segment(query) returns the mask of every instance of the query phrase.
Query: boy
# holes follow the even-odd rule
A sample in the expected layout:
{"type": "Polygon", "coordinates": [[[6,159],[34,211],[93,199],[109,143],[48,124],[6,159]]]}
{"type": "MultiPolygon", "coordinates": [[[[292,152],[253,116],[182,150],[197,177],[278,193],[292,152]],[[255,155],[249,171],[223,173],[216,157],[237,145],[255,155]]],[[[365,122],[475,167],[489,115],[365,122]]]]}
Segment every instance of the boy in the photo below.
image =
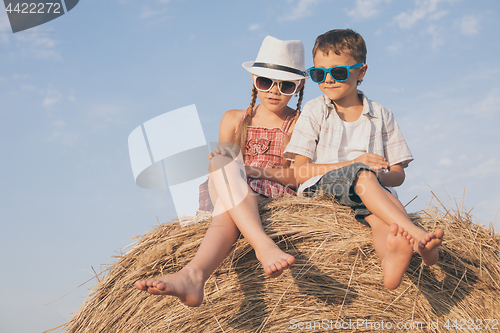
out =
{"type": "Polygon", "coordinates": [[[314,67],[308,69],[311,79],[318,84],[324,95],[310,101],[305,106],[297,122],[291,139],[284,152],[284,158],[295,159],[295,176],[300,184],[299,193],[310,196],[316,192],[322,191],[335,197],[339,203],[353,207],[357,221],[369,224],[373,231],[374,248],[380,259],[384,275],[384,284],[389,289],[396,289],[401,282],[414,250],[420,254],[425,264],[433,266],[439,259],[438,246],[442,243],[444,231],[438,228],[435,232],[427,232],[413,224],[402,205],[394,195],[391,186],[401,186],[405,177],[404,169],[413,158],[390,110],[370,100],[357,88],[367,71],[365,42],[359,34],[349,29],[336,29],[317,37],[313,51],[314,67]]]}

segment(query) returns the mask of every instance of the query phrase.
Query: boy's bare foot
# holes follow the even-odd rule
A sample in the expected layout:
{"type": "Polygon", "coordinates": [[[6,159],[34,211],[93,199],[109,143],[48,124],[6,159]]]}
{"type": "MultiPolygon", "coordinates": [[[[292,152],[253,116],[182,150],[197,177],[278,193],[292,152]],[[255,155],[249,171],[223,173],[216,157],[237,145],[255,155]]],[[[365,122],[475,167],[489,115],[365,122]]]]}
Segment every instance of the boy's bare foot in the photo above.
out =
{"type": "Polygon", "coordinates": [[[434,233],[430,232],[428,233],[424,231],[419,241],[415,241],[415,251],[420,254],[425,264],[430,266],[435,264],[439,259],[439,254],[438,247],[442,242],[444,235],[444,231],[438,228],[434,233]]]}
{"type": "Polygon", "coordinates": [[[266,275],[272,278],[279,277],[277,276],[281,275],[284,269],[288,268],[295,263],[295,258],[292,256],[284,252],[273,242],[268,246],[263,246],[255,250],[256,256],[263,266],[266,275]]]}
{"type": "Polygon", "coordinates": [[[179,298],[181,302],[190,307],[196,307],[202,305],[204,294],[204,282],[202,274],[186,266],[178,272],[154,279],[135,281],[135,287],[140,290],[156,295],[171,295],[179,298]]]}
{"type": "Polygon", "coordinates": [[[409,264],[413,251],[413,244],[414,242],[411,236],[401,227],[396,224],[392,224],[389,228],[387,239],[387,245],[385,257],[382,261],[382,267],[384,275],[384,283],[387,288],[391,290],[395,289],[400,285],[403,276],[409,264]]]}

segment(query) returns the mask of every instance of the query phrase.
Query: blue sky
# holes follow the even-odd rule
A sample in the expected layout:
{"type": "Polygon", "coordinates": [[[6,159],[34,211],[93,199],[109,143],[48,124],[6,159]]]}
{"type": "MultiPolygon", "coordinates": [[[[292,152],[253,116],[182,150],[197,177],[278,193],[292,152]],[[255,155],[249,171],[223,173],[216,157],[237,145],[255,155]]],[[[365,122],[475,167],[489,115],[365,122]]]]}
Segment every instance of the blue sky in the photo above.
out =
{"type": "MultiPolygon", "coordinates": [[[[231,108],[246,108],[250,101],[251,77],[241,66],[242,62],[254,60],[264,36],[303,40],[306,52],[306,67],[312,66],[311,49],[318,35],[335,28],[352,28],[364,36],[368,49],[368,72],[360,88],[367,96],[392,110],[416,159],[406,168],[407,179],[399,191],[401,201],[405,203],[418,196],[406,209],[413,212],[425,208],[433,201],[431,190],[450,208],[457,205],[473,212],[478,223],[500,225],[497,216],[500,206],[500,138],[498,128],[500,104],[499,24],[500,4],[497,0],[468,1],[464,0],[357,0],[226,1],[222,2],[163,0],[82,0],[71,12],[49,23],[27,31],[12,34],[5,11],[0,10],[0,139],[2,190],[0,194],[0,264],[0,332],[30,332],[46,330],[64,323],[80,306],[93,281],[58,300],[62,296],[93,276],[92,267],[98,271],[131,242],[131,238],[173,218],[175,213],[170,194],[164,190],[146,190],[135,185],[128,154],[127,137],[137,126],[163,113],[195,103],[208,141],[216,141],[220,116],[231,108]]],[[[305,87],[305,101],[322,93],[310,80],[305,87]]]]}

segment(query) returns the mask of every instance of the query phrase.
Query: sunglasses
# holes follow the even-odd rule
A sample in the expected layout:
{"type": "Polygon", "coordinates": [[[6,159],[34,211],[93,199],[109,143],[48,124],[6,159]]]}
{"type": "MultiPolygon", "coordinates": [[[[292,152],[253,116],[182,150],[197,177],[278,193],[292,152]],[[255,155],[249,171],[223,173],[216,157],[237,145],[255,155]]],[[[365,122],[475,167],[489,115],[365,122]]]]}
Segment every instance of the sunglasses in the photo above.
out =
{"type": "Polygon", "coordinates": [[[307,70],[310,76],[312,81],[316,83],[321,83],[325,81],[327,73],[329,73],[333,80],[338,82],[342,82],[346,81],[349,77],[349,70],[354,69],[361,68],[365,63],[359,63],[351,66],[338,66],[332,67],[328,69],[316,67],[312,67],[307,70]]]}
{"type": "Polygon", "coordinates": [[[292,95],[295,93],[300,83],[300,80],[288,81],[270,79],[270,78],[259,76],[254,76],[254,85],[256,89],[262,92],[266,92],[270,91],[272,87],[276,84],[280,93],[287,96],[292,95]]]}

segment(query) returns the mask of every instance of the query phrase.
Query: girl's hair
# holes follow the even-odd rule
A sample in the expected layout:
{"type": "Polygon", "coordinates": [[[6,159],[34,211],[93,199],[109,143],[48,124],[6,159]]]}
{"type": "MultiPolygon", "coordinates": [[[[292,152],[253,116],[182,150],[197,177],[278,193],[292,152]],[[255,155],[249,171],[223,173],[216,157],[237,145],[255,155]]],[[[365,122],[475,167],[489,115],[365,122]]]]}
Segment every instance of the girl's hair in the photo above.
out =
{"type": "Polygon", "coordinates": [[[247,108],[246,113],[244,118],[241,122],[236,134],[234,143],[239,146],[243,156],[245,152],[245,148],[247,133],[247,127],[250,122],[254,112],[254,109],[257,97],[257,90],[254,85],[252,88],[251,102],[249,107],[247,108]]]}
{"type": "MultiPolygon", "coordinates": [[[[240,147],[242,155],[246,154],[245,153],[245,149],[247,134],[247,128],[254,114],[254,108],[256,103],[257,97],[257,90],[254,85],[252,89],[251,101],[250,106],[247,108],[246,113],[244,118],[241,122],[239,127],[236,133],[234,143],[240,147]]],[[[296,122],[299,116],[304,92],[304,86],[300,89],[296,110],[296,114],[289,127],[290,128],[292,124],[296,122]]],[[[283,149],[283,151],[290,139],[291,133],[287,133],[287,135],[283,149]]]]}

